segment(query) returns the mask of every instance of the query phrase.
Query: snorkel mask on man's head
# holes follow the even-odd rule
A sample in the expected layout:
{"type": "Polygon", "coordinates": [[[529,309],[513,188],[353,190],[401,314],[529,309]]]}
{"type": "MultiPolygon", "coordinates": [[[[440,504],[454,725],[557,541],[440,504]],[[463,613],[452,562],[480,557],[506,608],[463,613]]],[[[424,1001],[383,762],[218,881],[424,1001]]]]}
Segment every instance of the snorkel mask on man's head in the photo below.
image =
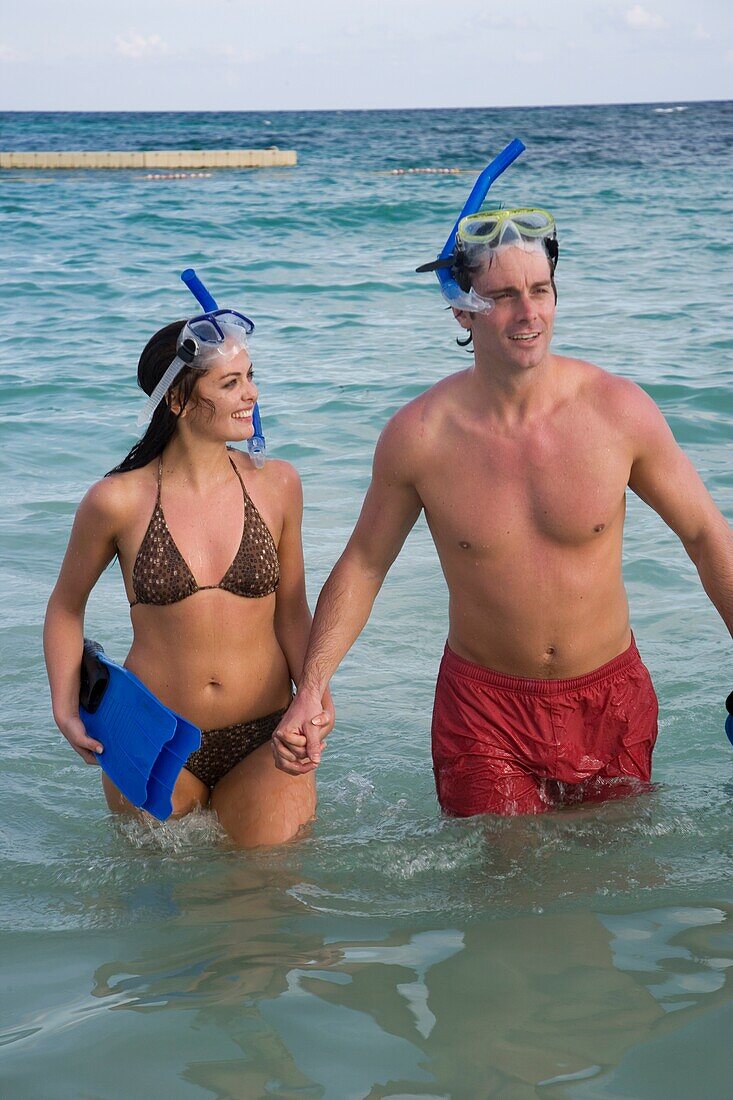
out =
{"type": "Polygon", "coordinates": [[[481,206],[492,183],[524,150],[524,144],[516,138],[480,174],[437,260],[417,267],[417,272],[436,271],[444,299],[452,308],[473,312],[487,312],[494,307],[494,300],[480,296],[473,288],[473,279],[477,272],[498,253],[509,247],[519,247],[526,251],[541,251],[547,256],[554,290],[554,274],[559,251],[554,218],[544,209],[527,207],[507,209],[495,208],[481,211],[481,206]]]}

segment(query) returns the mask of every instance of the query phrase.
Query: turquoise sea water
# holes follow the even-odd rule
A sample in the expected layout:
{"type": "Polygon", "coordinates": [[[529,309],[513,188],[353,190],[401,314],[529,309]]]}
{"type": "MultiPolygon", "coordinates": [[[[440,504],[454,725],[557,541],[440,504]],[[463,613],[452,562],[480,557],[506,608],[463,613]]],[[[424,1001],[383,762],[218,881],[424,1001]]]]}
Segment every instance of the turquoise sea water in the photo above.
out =
{"type": "MultiPolygon", "coordinates": [[[[437,811],[428,752],[432,690],[446,630],[446,595],[426,525],[419,523],[386,583],[368,627],[336,677],[338,728],[321,771],[319,819],[305,838],[280,850],[243,854],[226,847],[206,813],[166,827],[115,824],[105,811],[97,773],[79,764],[52,723],[40,649],[40,625],[77,503],[88,484],[117,462],[135,438],[137,354],[151,331],[193,308],[177,273],[194,265],[221,301],[249,312],[259,325],[253,348],[270,451],[295,463],[304,481],[306,559],[313,602],[356,519],[379,429],[396,408],[466,361],[432,279],[412,272],[439,249],[478,169],[514,135],[529,148],[496,189],[498,196],[547,205],[557,216],[561,242],[556,347],[638,380],[655,397],[728,518],[733,514],[733,289],[730,234],[733,103],[552,109],[290,114],[0,115],[3,148],[179,148],[277,145],[299,151],[297,169],[212,172],[210,178],[151,180],[142,172],[0,173],[0,247],[6,307],[0,322],[4,383],[0,392],[0,653],[3,796],[0,802],[0,1095],[10,1098],[348,1098],[678,1100],[733,1096],[733,809],[733,753],[723,734],[723,699],[731,687],[730,641],[681,547],[653,513],[631,498],[624,555],[633,624],[662,703],[653,795],[540,818],[445,820],[437,811]],[[460,168],[461,175],[389,174],[414,166],[460,168]]],[[[110,568],[90,600],[87,632],[124,657],[131,630],[119,575],[110,568]]],[[[461,468],[448,440],[443,460],[461,468]]]]}

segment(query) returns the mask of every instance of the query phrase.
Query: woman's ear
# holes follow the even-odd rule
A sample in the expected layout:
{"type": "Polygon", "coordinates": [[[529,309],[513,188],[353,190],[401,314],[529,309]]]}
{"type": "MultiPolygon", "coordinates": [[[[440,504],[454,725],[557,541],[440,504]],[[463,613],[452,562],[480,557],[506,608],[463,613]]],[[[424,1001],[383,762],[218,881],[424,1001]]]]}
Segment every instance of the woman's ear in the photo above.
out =
{"type": "Polygon", "coordinates": [[[187,413],[187,408],[182,403],[179,389],[171,389],[166,395],[165,399],[171,413],[178,419],[185,417],[187,413]]]}

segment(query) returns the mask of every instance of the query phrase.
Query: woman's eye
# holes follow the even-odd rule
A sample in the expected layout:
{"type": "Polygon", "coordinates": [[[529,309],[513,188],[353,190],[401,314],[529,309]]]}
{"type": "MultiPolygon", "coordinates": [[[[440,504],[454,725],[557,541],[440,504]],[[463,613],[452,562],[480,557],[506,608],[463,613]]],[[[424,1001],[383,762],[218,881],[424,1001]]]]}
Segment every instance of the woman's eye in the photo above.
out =
{"type": "Polygon", "coordinates": [[[225,389],[229,389],[233,388],[236,384],[236,380],[235,379],[231,379],[225,383],[225,389]]]}

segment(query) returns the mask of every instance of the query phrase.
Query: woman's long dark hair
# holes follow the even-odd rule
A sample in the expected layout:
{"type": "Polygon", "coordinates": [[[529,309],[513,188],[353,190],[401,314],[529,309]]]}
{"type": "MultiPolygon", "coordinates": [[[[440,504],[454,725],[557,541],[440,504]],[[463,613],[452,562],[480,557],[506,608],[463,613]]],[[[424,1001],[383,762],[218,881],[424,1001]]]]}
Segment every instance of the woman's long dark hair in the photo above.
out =
{"type": "MultiPolygon", "coordinates": [[[[154,412],[151,420],[142,438],[137,441],[123,461],[104,476],[142,468],[161,454],[174,434],[179,416],[190,399],[198,378],[198,372],[189,367],[184,367],[174,384],[179,405],[178,413],[172,412],[167,401],[163,399],[154,412]]],[[[148,342],[141,354],[137,369],[138,384],[145,393],[150,395],[176,356],[177,339],[186,321],[182,320],[167,325],[156,333],[148,342]]]]}

